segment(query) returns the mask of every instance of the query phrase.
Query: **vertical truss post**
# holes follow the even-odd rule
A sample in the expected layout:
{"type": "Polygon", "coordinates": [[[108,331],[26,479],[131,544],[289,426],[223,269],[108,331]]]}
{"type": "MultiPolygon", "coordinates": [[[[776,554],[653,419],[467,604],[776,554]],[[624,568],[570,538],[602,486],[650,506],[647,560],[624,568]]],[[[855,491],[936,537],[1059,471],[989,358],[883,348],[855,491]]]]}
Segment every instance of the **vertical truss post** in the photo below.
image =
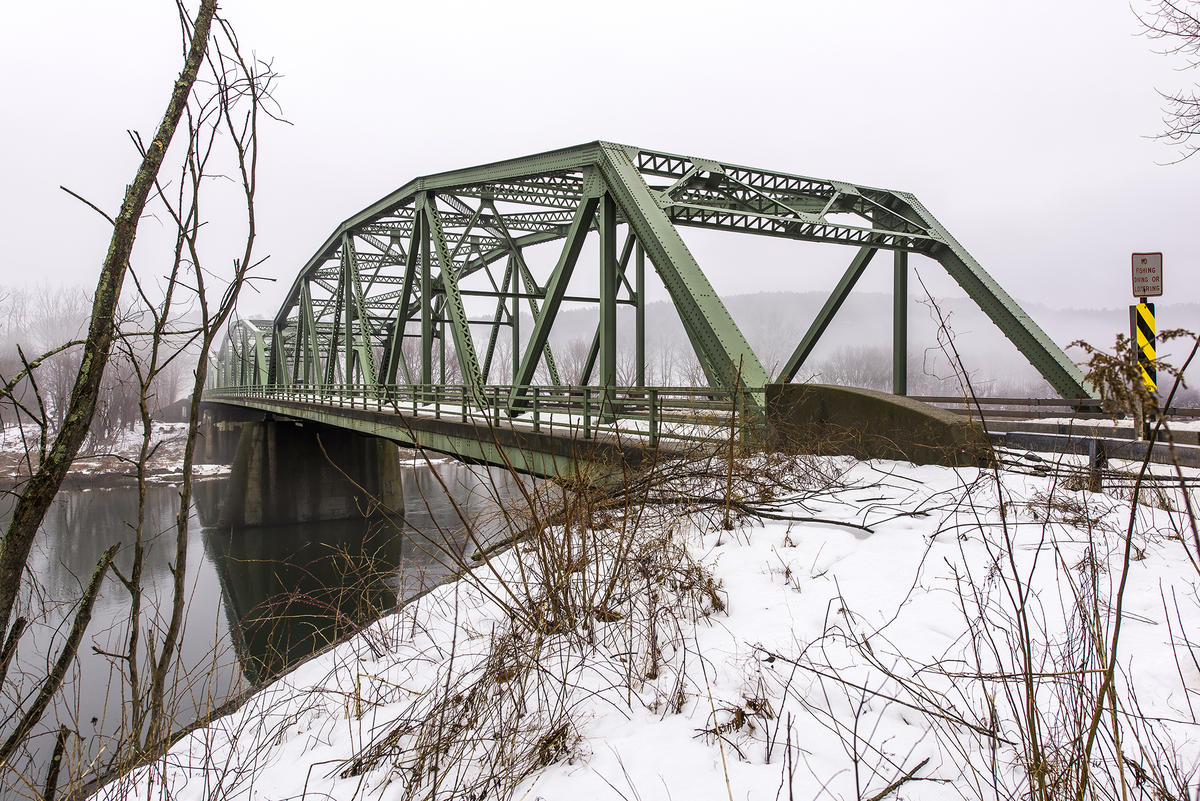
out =
{"type": "Polygon", "coordinates": [[[599,163],[607,186],[637,239],[649,251],[651,259],[674,303],[711,386],[733,390],[737,385],[760,389],[769,382],[768,375],[671,221],[623,147],[601,142],[599,163]]]}
{"type": "MultiPolygon", "coordinates": [[[[580,374],[579,383],[584,384],[589,384],[600,352],[602,325],[598,322],[591,345],[580,374]]],[[[625,277],[635,241],[631,232],[626,238],[617,263],[616,276],[619,280],[615,283],[619,286],[623,281],[628,288],[628,283],[625,277]]],[[[635,293],[630,289],[631,296],[635,293]]],[[[602,379],[599,383],[604,383],[602,379]]]]}
{"type": "Polygon", "coordinates": [[[241,334],[241,345],[240,374],[239,383],[244,386],[251,385],[253,378],[252,365],[249,352],[250,348],[249,343],[249,338],[245,329],[243,326],[241,334]]]}
{"type": "Polygon", "coordinates": [[[290,377],[290,383],[294,385],[304,382],[303,375],[303,370],[305,363],[305,335],[302,310],[297,309],[296,332],[289,373],[290,377]]]}
{"type": "MultiPolygon", "coordinates": [[[[488,205],[495,220],[495,226],[486,226],[489,230],[501,237],[510,251],[528,296],[528,303],[533,319],[537,320],[540,316],[539,307],[535,295],[539,293],[539,288],[524,258],[520,248],[513,239],[493,201],[488,200],[488,205]]],[[[551,348],[547,340],[544,355],[552,383],[557,386],[562,384],[551,348]]],[[[514,366],[514,385],[518,367],[520,349],[515,347],[512,355],[514,366]]],[[[514,313],[519,315],[515,308],[514,313]]]]}
{"type": "Polygon", "coordinates": [[[520,284],[519,271],[514,263],[514,257],[510,255],[509,260],[512,267],[511,284],[512,303],[511,308],[511,376],[515,385],[519,367],[520,341],[520,308],[519,304],[520,284]]]}
{"type": "Polygon", "coordinates": [[[645,388],[645,253],[640,243],[635,243],[635,351],[636,387],[645,388]]]}
{"type": "MultiPolygon", "coordinates": [[[[510,278],[514,271],[511,254],[506,261],[505,272],[499,285],[494,287],[496,291],[497,304],[489,330],[486,353],[481,373],[484,385],[490,380],[490,375],[502,321],[507,317],[509,325],[513,325],[512,316],[507,307],[508,299],[507,295],[510,278]]],[[[490,268],[485,267],[491,279],[490,268]]],[[[514,300],[513,309],[517,308],[514,300]]]]}
{"type": "Polygon", "coordinates": [[[244,360],[242,356],[245,346],[245,337],[244,332],[239,329],[237,332],[238,340],[231,342],[230,357],[231,374],[236,375],[236,385],[241,386],[245,386],[245,373],[244,360]]]}
{"type": "Polygon", "coordinates": [[[600,385],[607,387],[616,386],[616,348],[617,344],[616,303],[618,283],[617,267],[618,261],[616,235],[616,207],[611,194],[606,192],[600,200],[598,217],[600,237],[599,318],[600,385]]]}
{"type": "MultiPolygon", "coordinates": [[[[421,383],[426,399],[433,382],[432,373],[433,348],[432,295],[432,285],[430,259],[430,233],[426,224],[421,226],[420,250],[420,311],[421,333],[421,383]]],[[[428,197],[423,193],[417,197],[417,214],[423,217],[428,197]]]]}
{"type": "Polygon", "coordinates": [[[319,344],[315,324],[310,285],[306,280],[301,287],[301,295],[300,322],[305,329],[304,340],[304,364],[303,371],[305,383],[317,385],[321,384],[322,374],[319,344]]]}
{"type": "Polygon", "coordinates": [[[389,345],[385,352],[384,383],[396,384],[398,368],[402,367],[408,384],[412,383],[408,365],[403,350],[408,320],[411,316],[412,300],[422,248],[423,236],[422,216],[418,206],[414,214],[409,246],[405,260],[405,271],[401,287],[401,297],[394,320],[389,345]]]}
{"type": "Polygon", "coordinates": [[[329,337],[326,356],[326,362],[324,366],[326,386],[331,386],[335,384],[337,375],[339,341],[341,337],[342,309],[345,293],[345,281],[346,277],[345,270],[341,269],[338,275],[338,281],[335,293],[335,300],[332,331],[329,337]]]}
{"type": "MultiPolygon", "coordinates": [[[[370,322],[367,311],[357,256],[352,235],[346,234],[343,249],[347,255],[346,262],[350,292],[347,297],[347,306],[353,305],[353,317],[357,324],[354,328],[347,326],[347,343],[353,343],[352,350],[358,365],[358,374],[365,387],[373,390],[377,388],[378,380],[374,362],[370,322]]],[[[350,321],[349,314],[346,320],[350,321]]]]}
{"type": "Polygon", "coordinates": [[[269,384],[282,384],[287,383],[287,369],[286,356],[284,352],[284,325],[274,322],[270,353],[269,384]]]}
{"type": "Polygon", "coordinates": [[[355,317],[354,313],[355,309],[353,284],[354,278],[352,245],[348,234],[343,234],[341,255],[344,293],[342,299],[344,310],[344,352],[345,363],[343,377],[343,383],[351,387],[355,382],[355,369],[356,338],[354,327],[355,317]]]}
{"type": "Polygon", "coordinates": [[[485,406],[482,396],[483,381],[467,315],[458,284],[458,279],[451,254],[447,246],[434,195],[427,195],[425,211],[433,244],[436,248],[440,272],[442,295],[441,335],[442,341],[441,374],[443,386],[445,382],[445,344],[446,326],[449,322],[463,384],[470,389],[473,398],[479,409],[485,406]]]}
{"type": "Polygon", "coordinates": [[[907,395],[907,350],[908,252],[903,250],[895,250],[894,255],[893,298],[893,365],[892,376],[893,394],[900,395],[907,395]]]}
{"type": "Polygon", "coordinates": [[[586,190],[576,211],[565,239],[564,245],[546,288],[546,296],[521,359],[521,364],[509,398],[509,409],[513,411],[528,389],[543,351],[547,343],[550,331],[565,293],[584,241],[589,230],[599,201],[600,189],[599,183],[593,176],[593,186],[586,190]]]}
{"type": "Polygon", "coordinates": [[[248,346],[246,333],[243,328],[240,332],[240,341],[239,346],[236,352],[238,372],[238,385],[245,386],[249,384],[249,378],[247,352],[248,346]]]}
{"type": "Polygon", "coordinates": [[[256,328],[253,332],[254,346],[255,385],[264,386],[269,383],[269,363],[266,350],[265,339],[264,333],[256,328]]]}
{"type": "Polygon", "coordinates": [[[797,373],[857,282],[876,252],[876,248],[864,245],[857,253],[797,347],[785,365],[778,379],[778,383],[790,383],[797,373]]]}

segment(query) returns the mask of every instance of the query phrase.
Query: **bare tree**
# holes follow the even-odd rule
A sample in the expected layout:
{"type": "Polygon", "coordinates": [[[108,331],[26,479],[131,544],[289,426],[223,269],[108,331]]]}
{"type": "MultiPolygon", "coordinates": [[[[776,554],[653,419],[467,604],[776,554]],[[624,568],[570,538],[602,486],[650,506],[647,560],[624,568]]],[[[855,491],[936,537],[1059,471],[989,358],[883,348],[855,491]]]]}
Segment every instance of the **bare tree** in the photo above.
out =
{"type": "MultiPolygon", "coordinates": [[[[1181,58],[1183,62],[1182,70],[1191,70],[1200,66],[1200,0],[1149,0],[1147,11],[1134,11],[1146,37],[1161,43],[1160,53],[1181,58]]],[[[1194,155],[1200,148],[1195,139],[1200,133],[1200,87],[1193,83],[1192,87],[1159,93],[1164,100],[1163,115],[1164,130],[1158,136],[1168,143],[1179,148],[1180,155],[1176,161],[1181,161],[1194,155]]]]}
{"type": "Polygon", "coordinates": [[[232,313],[252,269],[262,262],[255,260],[256,226],[255,210],[260,114],[276,118],[267,108],[276,76],[269,63],[246,57],[233,27],[218,14],[206,66],[206,91],[193,93],[186,111],[188,146],[172,192],[156,180],[156,194],[177,232],[172,264],[160,294],[156,294],[131,270],[141,305],[150,319],[150,348],[145,361],[132,360],[138,367],[139,405],[143,436],[138,468],[139,498],[133,573],[122,580],[131,595],[128,649],[124,655],[133,711],[128,729],[128,758],[134,758],[170,734],[172,716],[166,688],[181,640],[187,595],[185,584],[188,529],[192,491],[191,472],[200,417],[200,405],[207,376],[207,356],[232,313]],[[165,620],[142,620],[142,566],[146,507],[145,466],[151,447],[151,413],[155,383],[192,346],[199,356],[189,393],[188,427],[175,527],[172,602],[165,620]],[[245,236],[233,260],[232,275],[224,280],[206,266],[202,236],[209,229],[201,213],[203,192],[217,173],[222,147],[235,167],[234,174],[245,224],[245,236]],[[194,304],[199,313],[198,324],[179,328],[176,323],[178,308],[194,304]],[[139,671],[139,638],[147,642],[145,675],[139,671]]]}
{"type": "Polygon", "coordinates": [[[182,115],[206,52],[210,26],[215,12],[216,0],[203,0],[193,25],[189,49],[183,70],[174,84],[168,106],[154,138],[146,149],[133,181],[128,187],[120,211],[112,220],[113,232],[93,298],[92,313],[80,367],[63,424],[47,454],[19,497],[0,549],[0,625],[8,631],[29,553],[36,533],[90,427],[103,372],[107,363],[115,331],[114,320],[125,273],[141,216],[166,153],[182,115]]]}
{"type": "MultiPolygon", "coordinates": [[[[179,0],[184,63],[157,131],[148,143],[131,133],[142,160],[115,217],[71,192],[112,224],[113,233],[92,300],[90,319],[83,341],[68,341],[31,360],[18,348],[20,366],[0,384],[0,395],[41,428],[37,457],[27,459],[32,475],[20,491],[0,549],[0,625],[6,633],[0,652],[0,686],[4,681],[28,619],[16,615],[33,540],[72,463],[98,419],[107,428],[126,425],[125,407],[132,405],[144,428],[138,475],[143,489],[150,446],[149,417],[159,379],[178,380],[169,373],[189,349],[200,357],[191,389],[190,422],[183,460],[183,484],[176,521],[173,601],[164,618],[153,621],[152,648],[138,642],[143,629],[139,567],[145,509],[138,513],[133,574],[119,576],[133,598],[127,672],[136,703],[126,755],[169,734],[167,683],[178,649],[182,630],[192,463],[200,400],[206,376],[205,355],[229,316],[254,261],[258,113],[274,76],[268,65],[245,59],[232,28],[216,12],[216,0],[201,0],[194,17],[179,0]],[[232,278],[222,278],[201,259],[200,235],[209,229],[200,213],[200,186],[214,184],[222,141],[232,148],[233,177],[245,208],[246,236],[234,260],[232,278]],[[151,197],[158,197],[177,228],[173,264],[163,286],[151,286],[129,267],[139,222],[151,197]],[[74,383],[63,409],[46,407],[37,367],[76,345],[74,383]],[[129,397],[99,399],[105,372],[117,362],[128,381],[129,397]],[[121,319],[133,306],[121,304],[120,294],[127,272],[137,289],[135,302],[144,314],[121,319]],[[180,154],[179,174],[170,185],[158,178],[168,152],[180,154]],[[198,312],[199,323],[179,327],[180,310],[198,312]],[[182,121],[187,137],[176,147],[171,147],[182,121]],[[23,403],[15,391],[25,385],[33,399],[23,403]],[[139,654],[149,663],[144,672],[139,667],[139,654]]],[[[31,677],[36,684],[19,708],[9,711],[0,738],[0,770],[14,770],[13,756],[34,730],[67,678],[118,545],[106,548],[84,589],[59,655],[47,659],[45,675],[31,677]]],[[[59,759],[44,786],[57,787],[59,759]]]]}

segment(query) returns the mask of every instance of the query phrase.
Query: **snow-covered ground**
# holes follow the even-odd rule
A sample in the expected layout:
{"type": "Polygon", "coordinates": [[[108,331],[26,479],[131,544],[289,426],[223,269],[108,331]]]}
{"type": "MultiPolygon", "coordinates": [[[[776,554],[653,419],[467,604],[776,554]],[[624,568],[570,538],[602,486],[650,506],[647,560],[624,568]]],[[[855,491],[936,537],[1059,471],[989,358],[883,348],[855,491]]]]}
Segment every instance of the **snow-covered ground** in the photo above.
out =
{"type": "Polygon", "coordinates": [[[1200,575],[1194,519],[1198,493],[1160,482],[1131,501],[1134,478],[1110,476],[1105,494],[1085,491],[1078,473],[1041,462],[1013,463],[999,472],[844,459],[756,457],[731,472],[680,465],[634,488],[634,498],[579,512],[538,538],[497,554],[458,581],[442,586],[276,681],[235,712],[187,735],[160,758],[102,789],[103,799],[675,799],[818,799],[1074,797],[1076,784],[1089,781],[1089,798],[1191,798],[1200,761],[1200,575]]]}
{"type": "MultiPolygon", "coordinates": [[[[136,475],[136,461],[139,456],[143,438],[142,428],[138,426],[130,430],[123,430],[110,442],[98,444],[88,440],[72,464],[68,479],[83,483],[136,475]]],[[[153,421],[151,432],[150,456],[147,462],[147,476],[150,481],[167,482],[178,481],[181,477],[188,424],[153,421]]],[[[28,453],[36,464],[39,431],[35,425],[20,427],[9,425],[0,430],[0,476],[12,481],[28,475],[30,471],[28,453]]],[[[228,467],[215,465],[194,465],[192,475],[207,477],[228,473],[228,467]]]]}

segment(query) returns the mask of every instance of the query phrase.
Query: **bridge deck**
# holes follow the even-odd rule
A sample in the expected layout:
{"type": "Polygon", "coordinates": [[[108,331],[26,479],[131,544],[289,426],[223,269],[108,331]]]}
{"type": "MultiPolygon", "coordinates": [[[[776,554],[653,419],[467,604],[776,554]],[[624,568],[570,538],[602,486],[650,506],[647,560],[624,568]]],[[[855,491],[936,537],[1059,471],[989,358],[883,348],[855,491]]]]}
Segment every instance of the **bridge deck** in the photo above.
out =
{"type": "Polygon", "coordinates": [[[504,466],[541,476],[576,478],[582,473],[614,473],[658,458],[710,453],[743,435],[743,427],[731,404],[720,402],[719,391],[670,388],[641,388],[604,391],[599,388],[536,389],[528,399],[528,408],[522,417],[510,417],[501,405],[507,396],[498,390],[495,404],[479,403],[467,388],[438,386],[423,390],[394,389],[383,393],[356,388],[265,387],[233,388],[208,392],[206,401],[245,407],[294,419],[339,427],[389,439],[404,445],[438,451],[468,461],[504,466]]]}
{"type": "MultiPolygon", "coordinates": [[[[476,398],[466,386],[368,388],[361,386],[300,387],[266,385],[209,390],[206,400],[254,409],[294,419],[335,426],[446,454],[468,461],[504,466],[539,476],[577,478],[582,474],[607,475],[657,459],[723,453],[731,441],[744,444],[754,433],[726,391],[708,388],[646,387],[624,388],[578,387],[530,387],[521,416],[510,416],[505,406],[511,387],[490,387],[490,397],[476,398]]],[[[1089,455],[1099,442],[1111,458],[1141,461],[1147,449],[1127,420],[1119,427],[1086,409],[1072,408],[1088,401],[984,399],[984,426],[996,446],[1052,453],[1089,455]],[[1013,419],[1019,411],[987,408],[996,403],[1042,407],[1062,405],[1064,412],[1041,412],[1042,419],[1013,419]]],[[[1160,441],[1150,453],[1151,461],[1200,468],[1200,432],[1187,430],[1174,433],[1174,448],[1160,441]]],[[[963,404],[952,398],[927,398],[934,402],[963,404]]],[[[959,412],[979,416],[964,407],[959,412]]]]}

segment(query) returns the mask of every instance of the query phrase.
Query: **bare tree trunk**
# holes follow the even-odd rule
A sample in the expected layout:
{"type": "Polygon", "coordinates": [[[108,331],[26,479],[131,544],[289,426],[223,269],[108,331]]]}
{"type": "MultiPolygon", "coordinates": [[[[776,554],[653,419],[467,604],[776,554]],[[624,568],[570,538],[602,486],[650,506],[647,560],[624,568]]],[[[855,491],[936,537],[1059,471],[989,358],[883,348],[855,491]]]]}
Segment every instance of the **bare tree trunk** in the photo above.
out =
{"type": "Polygon", "coordinates": [[[216,8],[216,0],[202,0],[195,22],[184,68],[174,85],[169,103],[154,139],[147,148],[133,182],[127,189],[119,214],[113,222],[113,233],[93,299],[92,314],[82,360],[63,424],[49,452],[19,498],[0,547],[0,626],[7,629],[21,584],[25,566],[35,535],[88,431],[94,412],[101,379],[110,351],[114,334],[114,317],[123,280],[141,216],[168,147],[174,135],[206,52],[210,28],[216,8]]]}

